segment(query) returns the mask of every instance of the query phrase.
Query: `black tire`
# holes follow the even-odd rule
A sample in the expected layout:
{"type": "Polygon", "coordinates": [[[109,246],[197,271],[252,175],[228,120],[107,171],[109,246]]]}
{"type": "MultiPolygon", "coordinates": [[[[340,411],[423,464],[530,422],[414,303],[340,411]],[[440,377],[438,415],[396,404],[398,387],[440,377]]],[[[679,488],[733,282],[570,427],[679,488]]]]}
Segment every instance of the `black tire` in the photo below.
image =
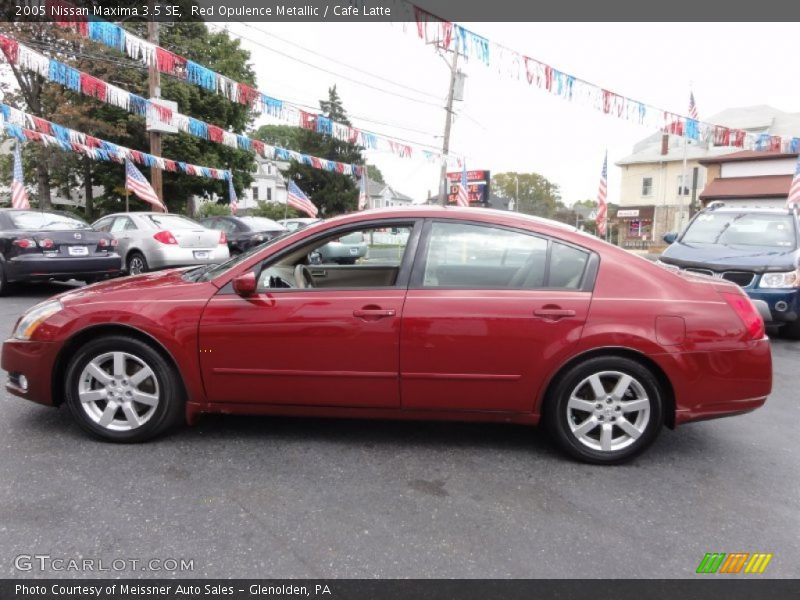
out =
{"type": "Polygon", "coordinates": [[[780,327],[778,331],[778,335],[783,338],[793,340],[800,340],[800,319],[793,322],[784,324],[780,327]]]}
{"type": "Polygon", "coordinates": [[[628,461],[642,452],[654,442],[664,424],[664,393],[659,382],[650,370],[638,362],[627,358],[610,356],[589,359],[574,366],[559,376],[544,407],[544,418],[546,426],[561,448],[572,456],[584,462],[595,464],[618,464],[628,461]],[[626,384],[622,399],[613,394],[615,385],[621,382],[624,376],[631,377],[633,382],[626,384]],[[599,382],[604,390],[599,398],[593,384],[599,382]],[[642,410],[625,410],[635,406],[643,406],[642,410]],[[619,426],[624,422],[625,430],[619,426]],[[635,400],[638,404],[628,404],[635,400]],[[608,447],[602,448],[604,442],[608,447]]]}
{"type": "Polygon", "coordinates": [[[132,443],[146,441],[165,432],[183,420],[185,402],[181,383],[173,366],[156,350],[148,344],[137,339],[120,335],[99,337],[82,346],[68,365],[64,379],[66,403],[71,413],[81,428],[93,436],[102,440],[121,443],[132,443]],[[122,384],[133,384],[133,378],[137,375],[136,360],[148,367],[153,374],[136,386],[136,392],[143,391],[158,399],[156,405],[133,403],[128,400],[128,409],[132,408],[143,422],[133,427],[122,402],[128,394],[122,384]],[[98,361],[111,380],[117,352],[127,356],[123,364],[127,379],[117,379],[108,385],[97,385],[100,381],[83,373],[91,361],[98,361]],[[100,400],[96,402],[82,402],[79,393],[99,391],[122,398],[117,405],[109,407],[109,400],[100,400]],[[113,420],[109,425],[101,424],[102,418],[107,412],[111,413],[113,420]],[[103,366],[103,361],[111,361],[110,368],[103,366]],[[130,426],[126,431],[117,428],[130,426]],[[96,380],[87,384],[90,379],[96,380]]]}
{"type": "Polygon", "coordinates": [[[0,296],[6,296],[10,291],[9,284],[6,279],[5,274],[4,268],[2,262],[0,262],[0,296]]]}
{"type": "Polygon", "coordinates": [[[146,259],[142,253],[135,250],[128,255],[126,263],[126,270],[129,275],[144,273],[149,271],[149,267],[146,259]]]}

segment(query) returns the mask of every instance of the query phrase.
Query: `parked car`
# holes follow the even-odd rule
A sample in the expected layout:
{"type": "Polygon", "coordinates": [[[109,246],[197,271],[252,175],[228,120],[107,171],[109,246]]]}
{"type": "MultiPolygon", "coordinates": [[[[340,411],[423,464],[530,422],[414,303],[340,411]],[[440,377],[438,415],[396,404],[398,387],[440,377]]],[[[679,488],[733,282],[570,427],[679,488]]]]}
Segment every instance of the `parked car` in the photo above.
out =
{"type": "Polygon", "coordinates": [[[288,231],[292,232],[309,226],[310,225],[317,223],[321,221],[321,219],[315,218],[291,218],[289,219],[283,219],[278,221],[278,223],[285,227],[288,231]]]}
{"type": "Polygon", "coordinates": [[[286,228],[275,221],[264,217],[254,216],[217,216],[203,219],[199,221],[204,227],[225,232],[229,250],[232,257],[255,246],[287,232],[286,228]]]}
{"type": "Polygon", "coordinates": [[[113,234],[119,244],[119,253],[122,257],[125,271],[132,275],[169,267],[177,267],[224,262],[230,257],[225,233],[209,229],[184,216],[158,212],[129,212],[109,215],[93,223],[96,229],[113,234]]]}
{"type": "Polygon", "coordinates": [[[354,232],[336,239],[319,248],[318,250],[320,261],[325,263],[354,264],[358,259],[367,257],[368,253],[368,244],[364,235],[362,232],[354,232]]]}
{"type": "Polygon", "coordinates": [[[667,234],[664,239],[671,244],[660,257],[660,262],[666,266],[733,282],[741,286],[756,305],[767,323],[779,327],[780,334],[793,339],[800,339],[800,223],[797,209],[776,209],[725,205],[721,203],[714,204],[695,216],[682,234],[667,234]]]}
{"type": "Polygon", "coordinates": [[[688,422],[749,412],[763,405],[772,385],[771,353],[761,317],[741,288],[728,281],[669,271],[564,224],[511,212],[463,208],[419,207],[348,214],[289,236],[278,237],[219,265],[113,280],[53,298],[26,311],[2,349],[2,368],[8,372],[8,392],[45,405],[66,405],[80,426],[95,437],[118,442],[143,441],[204,413],[487,421],[547,426],[560,446],[578,459],[594,463],[617,463],[630,459],[650,445],[665,424],[672,428],[688,422]],[[308,258],[331,240],[352,234],[388,230],[405,240],[402,255],[378,264],[312,265],[308,258]]]}
{"type": "Polygon", "coordinates": [[[10,283],[28,281],[80,279],[89,282],[119,273],[121,264],[120,256],[117,252],[117,243],[113,236],[95,230],[80,218],[61,212],[24,209],[0,209],[0,295],[8,293],[10,283]]]}

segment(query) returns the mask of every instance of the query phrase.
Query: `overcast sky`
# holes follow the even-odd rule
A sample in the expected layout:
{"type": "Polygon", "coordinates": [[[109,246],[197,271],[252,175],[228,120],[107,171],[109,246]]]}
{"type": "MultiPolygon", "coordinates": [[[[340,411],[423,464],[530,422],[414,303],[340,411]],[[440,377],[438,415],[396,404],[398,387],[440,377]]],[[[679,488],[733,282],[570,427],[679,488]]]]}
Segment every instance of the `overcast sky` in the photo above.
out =
{"type": "MultiPolygon", "coordinates": [[[[694,91],[701,119],[728,107],[768,104],[790,112],[800,111],[800,80],[797,76],[797,24],[696,24],[464,23],[475,32],[578,77],[652,105],[686,114],[690,85],[694,91]]],[[[440,147],[449,69],[433,49],[417,38],[414,24],[248,23],[227,26],[251,53],[259,89],[275,97],[317,107],[329,87],[335,83],[355,126],[440,147]],[[416,103],[397,94],[421,100],[416,103]]],[[[474,61],[463,65],[468,76],[464,102],[459,102],[451,140],[452,151],[467,156],[467,168],[540,173],[559,185],[565,203],[596,196],[603,152],[609,151],[609,198],[613,201],[619,197],[619,169],[611,163],[630,153],[633,144],[653,131],[551,95],[522,81],[504,79],[494,70],[474,61]]],[[[367,159],[380,168],[389,184],[419,201],[438,188],[438,166],[418,159],[399,159],[386,152],[370,151],[367,159]]]]}

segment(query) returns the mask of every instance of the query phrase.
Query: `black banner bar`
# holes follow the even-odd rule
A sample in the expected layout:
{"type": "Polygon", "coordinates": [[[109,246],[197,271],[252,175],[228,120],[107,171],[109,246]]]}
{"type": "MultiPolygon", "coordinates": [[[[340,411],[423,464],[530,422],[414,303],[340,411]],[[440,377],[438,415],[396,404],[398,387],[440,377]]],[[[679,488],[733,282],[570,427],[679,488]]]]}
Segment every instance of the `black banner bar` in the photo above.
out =
{"type": "Polygon", "coordinates": [[[0,580],[0,600],[290,600],[300,598],[312,598],[316,600],[593,600],[662,600],[752,600],[768,598],[772,600],[797,599],[800,594],[800,580],[776,580],[736,577],[713,577],[687,580],[341,580],[198,580],[184,579],[134,580],[93,579],[29,580],[0,580]]]}

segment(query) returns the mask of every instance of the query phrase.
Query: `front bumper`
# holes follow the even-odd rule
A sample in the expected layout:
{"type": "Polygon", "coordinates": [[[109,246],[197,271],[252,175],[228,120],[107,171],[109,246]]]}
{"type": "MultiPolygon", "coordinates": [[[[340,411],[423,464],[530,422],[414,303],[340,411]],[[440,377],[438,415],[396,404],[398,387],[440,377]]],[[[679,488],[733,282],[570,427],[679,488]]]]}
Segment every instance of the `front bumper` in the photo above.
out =
{"type": "Polygon", "coordinates": [[[87,275],[112,275],[118,273],[121,269],[121,257],[115,253],[104,256],[72,257],[46,257],[38,255],[23,255],[6,260],[4,267],[8,281],[21,281],[44,280],[56,278],[67,279],[74,278],[80,278],[87,275]]]}
{"type": "Polygon", "coordinates": [[[188,266],[218,263],[228,260],[230,256],[229,250],[227,245],[219,245],[212,248],[185,248],[173,246],[169,247],[158,248],[150,252],[146,257],[150,268],[157,269],[188,266]],[[198,258],[198,253],[207,253],[206,258],[198,258]]]}
{"type": "Polygon", "coordinates": [[[61,345],[52,342],[22,341],[11,338],[5,341],[2,348],[2,356],[0,360],[0,367],[8,373],[5,388],[11,394],[45,405],[55,405],[52,386],[53,369],[61,345]],[[28,385],[25,390],[19,384],[20,375],[24,375],[28,385]]]}
{"type": "Polygon", "coordinates": [[[800,289],[775,289],[745,288],[744,290],[754,303],[761,313],[766,323],[777,324],[795,322],[800,318],[800,289]],[[765,313],[764,306],[768,309],[765,313]]]}

